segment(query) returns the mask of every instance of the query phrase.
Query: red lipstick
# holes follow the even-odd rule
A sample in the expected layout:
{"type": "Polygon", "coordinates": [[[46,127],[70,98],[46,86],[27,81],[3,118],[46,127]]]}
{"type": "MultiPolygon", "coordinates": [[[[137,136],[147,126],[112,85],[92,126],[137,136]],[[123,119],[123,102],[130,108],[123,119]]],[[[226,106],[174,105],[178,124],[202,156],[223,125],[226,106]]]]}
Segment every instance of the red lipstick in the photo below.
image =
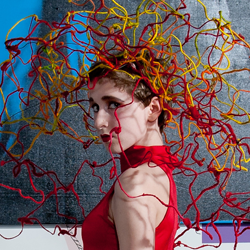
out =
{"type": "Polygon", "coordinates": [[[110,141],[110,135],[108,134],[103,134],[102,133],[101,138],[103,142],[107,142],[110,141]]]}

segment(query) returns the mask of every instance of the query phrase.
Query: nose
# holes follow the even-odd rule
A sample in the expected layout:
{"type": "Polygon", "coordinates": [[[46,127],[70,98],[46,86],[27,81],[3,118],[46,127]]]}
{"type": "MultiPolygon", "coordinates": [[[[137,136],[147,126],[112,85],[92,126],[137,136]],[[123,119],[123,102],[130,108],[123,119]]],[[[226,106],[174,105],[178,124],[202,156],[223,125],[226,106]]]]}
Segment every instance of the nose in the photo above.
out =
{"type": "Polygon", "coordinates": [[[108,127],[108,116],[107,112],[104,111],[106,110],[100,109],[96,115],[95,115],[94,119],[94,123],[95,127],[97,130],[101,130],[108,127]]]}

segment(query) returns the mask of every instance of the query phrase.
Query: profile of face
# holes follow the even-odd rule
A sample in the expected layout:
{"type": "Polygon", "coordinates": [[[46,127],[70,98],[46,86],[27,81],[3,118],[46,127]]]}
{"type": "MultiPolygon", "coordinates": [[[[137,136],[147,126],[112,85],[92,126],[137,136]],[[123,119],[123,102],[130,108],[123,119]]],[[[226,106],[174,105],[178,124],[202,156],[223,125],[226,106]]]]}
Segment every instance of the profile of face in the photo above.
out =
{"type": "Polygon", "coordinates": [[[125,150],[134,145],[144,145],[147,139],[148,125],[150,110],[150,106],[145,107],[142,103],[134,98],[125,90],[115,87],[113,80],[106,78],[102,78],[99,83],[97,83],[93,89],[89,91],[89,101],[94,113],[94,125],[106,148],[111,150],[112,153],[120,153],[125,150]],[[119,129],[120,127],[120,132],[116,133],[119,129]]]}

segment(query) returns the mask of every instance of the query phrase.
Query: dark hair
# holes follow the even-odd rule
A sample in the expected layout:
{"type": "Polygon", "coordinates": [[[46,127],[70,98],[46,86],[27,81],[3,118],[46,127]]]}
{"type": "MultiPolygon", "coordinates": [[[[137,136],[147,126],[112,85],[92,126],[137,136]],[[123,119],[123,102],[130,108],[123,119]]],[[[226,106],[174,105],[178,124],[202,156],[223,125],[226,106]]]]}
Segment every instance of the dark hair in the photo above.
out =
{"type": "MultiPolygon", "coordinates": [[[[152,78],[152,74],[150,75],[150,71],[148,71],[148,66],[144,65],[142,61],[137,60],[132,62],[128,62],[128,60],[124,60],[124,56],[117,56],[117,55],[108,59],[111,59],[107,62],[101,61],[96,62],[90,67],[89,72],[89,81],[93,83],[97,82],[102,78],[108,78],[114,81],[116,87],[126,90],[130,94],[134,93],[135,98],[143,103],[145,107],[149,105],[153,97],[158,96],[158,95],[151,85],[149,78],[150,77],[152,78]]],[[[168,112],[163,109],[158,119],[158,125],[162,134],[165,125],[168,118],[168,112]]],[[[173,89],[171,86],[168,90],[168,93],[173,93],[173,89]]],[[[167,102],[170,107],[172,102],[167,102]]],[[[157,61],[161,64],[161,59],[157,61]]]]}

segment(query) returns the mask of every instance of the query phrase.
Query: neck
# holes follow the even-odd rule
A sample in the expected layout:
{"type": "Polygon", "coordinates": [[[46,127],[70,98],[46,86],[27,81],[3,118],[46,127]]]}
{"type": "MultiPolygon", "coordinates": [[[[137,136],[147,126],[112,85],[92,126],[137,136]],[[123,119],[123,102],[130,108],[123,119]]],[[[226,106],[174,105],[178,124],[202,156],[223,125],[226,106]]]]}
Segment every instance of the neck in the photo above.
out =
{"type": "Polygon", "coordinates": [[[150,128],[148,129],[146,134],[143,139],[137,142],[136,145],[151,146],[159,145],[163,145],[163,141],[161,133],[160,133],[158,125],[157,126],[157,127],[153,129],[154,128],[150,128]]]}

